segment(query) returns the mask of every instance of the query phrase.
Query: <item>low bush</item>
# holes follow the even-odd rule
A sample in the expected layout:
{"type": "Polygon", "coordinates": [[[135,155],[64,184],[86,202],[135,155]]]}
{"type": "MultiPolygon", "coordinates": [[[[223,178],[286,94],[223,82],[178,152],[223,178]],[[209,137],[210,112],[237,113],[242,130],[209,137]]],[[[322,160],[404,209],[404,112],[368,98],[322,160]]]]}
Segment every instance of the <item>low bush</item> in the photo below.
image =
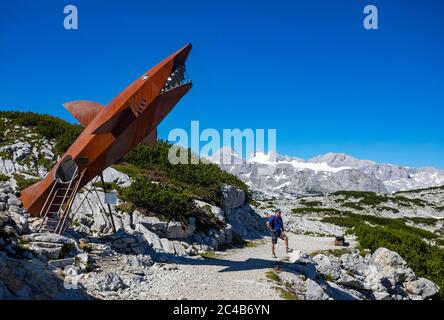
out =
{"type": "Polygon", "coordinates": [[[121,190],[120,195],[122,200],[132,202],[137,208],[141,208],[148,211],[159,214],[174,220],[184,221],[188,217],[192,215],[194,207],[191,199],[173,188],[158,183],[154,183],[145,179],[137,178],[130,186],[121,190]]]}
{"type": "Polygon", "coordinates": [[[378,208],[379,210],[384,211],[384,210],[386,211],[390,211],[394,213],[399,213],[400,211],[398,209],[390,207],[384,206],[382,206],[378,208]]]}
{"type": "Polygon", "coordinates": [[[174,186],[166,185],[139,177],[128,187],[120,190],[120,196],[124,203],[118,207],[122,210],[131,210],[136,208],[146,215],[154,214],[162,220],[167,221],[174,220],[186,223],[189,217],[195,217],[196,227],[199,231],[207,231],[211,228],[221,229],[223,225],[212,213],[208,213],[205,209],[199,208],[194,205],[192,198],[174,188],[174,186]]]}
{"type": "Polygon", "coordinates": [[[305,199],[302,199],[298,202],[302,205],[309,207],[318,207],[322,205],[322,202],[318,201],[309,201],[305,199]]]}
{"type": "Polygon", "coordinates": [[[0,118],[5,118],[13,120],[15,126],[16,125],[27,127],[31,127],[39,134],[50,140],[55,140],[56,144],[55,148],[58,155],[64,153],[80,134],[83,129],[80,125],[71,124],[59,118],[45,114],[39,114],[31,112],[0,111],[0,118]]]}
{"type": "Polygon", "coordinates": [[[421,199],[412,198],[408,198],[403,196],[395,196],[392,200],[402,205],[408,205],[406,206],[413,204],[422,207],[424,207],[428,205],[427,201],[425,201],[421,199]]]}
{"type": "MultiPolygon", "coordinates": [[[[251,193],[247,185],[235,176],[220,169],[216,164],[210,163],[188,164],[178,164],[174,165],[169,162],[168,155],[171,145],[163,141],[158,141],[154,147],[149,147],[142,144],[134,149],[124,157],[123,163],[132,165],[131,172],[136,175],[150,175],[150,172],[156,172],[158,180],[166,180],[169,184],[173,185],[187,195],[216,205],[220,205],[220,191],[222,184],[228,184],[236,187],[246,192],[247,200],[251,200],[251,193]],[[135,171],[135,167],[139,169],[135,171]]],[[[188,149],[189,159],[194,155],[188,149]]],[[[149,178],[157,178],[152,176],[149,178]]]]}
{"type": "Polygon", "coordinates": [[[42,179],[28,179],[24,177],[20,174],[14,174],[14,179],[16,180],[19,191],[21,191],[34,184],[40,181],[42,179]]]}
{"type": "Polygon", "coordinates": [[[426,191],[437,191],[444,190],[444,185],[440,186],[434,187],[424,188],[423,188],[411,190],[403,191],[399,191],[395,193],[394,194],[394,195],[410,193],[416,193],[426,191]]]}
{"type": "Polygon", "coordinates": [[[344,207],[346,207],[361,211],[366,209],[357,203],[353,202],[346,202],[341,204],[344,207]]]}
{"type": "Polygon", "coordinates": [[[437,223],[438,219],[431,217],[410,217],[407,219],[417,224],[421,224],[433,226],[437,223]]]}
{"type": "Polygon", "coordinates": [[[444,300],[444,249],[429,244],[425,242],[418,236],[402,230],[394,230],[387,226],[383,227],[372,227],[362,224],[356,227],[355,232],[358,241],[362,247],[370,249],[372,252],[381,247],[385,247],[390,250],[398,252],[415,272],[418,276],[427,278],[436,283],[440,288],[440,296],[444,300]]]}
{"type": "Polygon", "coordinates": [[[295,214],[299,214],[316,213],[335,214],[341,214],[341,211],[338,210],[333,208],[326,208],[306,207],[301,207],[299,208],[294,208],[290,211],[295,214]]]}
{"type": "Polygon", "coordinates": [[[386,218],[369,215],[363,215],[355,214],[348,212],[343,212],[341,216],[331,216],[323,218],[321,222],[331,223],[340,226],[348,228],[353,228],[365,224],[365,222],[369,223],[373,225],[386,226],[392,229],[397,230],[402,230],[411,234],[416,235],[422,238],[431,240],[439,238],[437,235],[429,231],[411,226],[405,225],[406,219],[404,218],[400,218],[396,219],[386,218]]]}

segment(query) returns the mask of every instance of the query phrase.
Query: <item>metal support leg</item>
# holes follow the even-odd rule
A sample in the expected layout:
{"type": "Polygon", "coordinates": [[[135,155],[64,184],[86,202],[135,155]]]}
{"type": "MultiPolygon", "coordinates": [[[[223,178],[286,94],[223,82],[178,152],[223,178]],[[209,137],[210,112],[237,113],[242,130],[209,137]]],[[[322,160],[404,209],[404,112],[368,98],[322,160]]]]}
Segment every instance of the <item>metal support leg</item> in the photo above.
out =
{"type": "MultiPolygon", "coordinates": [[[[110,204],[107,204],[109,212],[109,213],[111,220],[114,233],[116,232],[116,229],[114,221],[110,204]]],[[[106,198],[106,185],[103,177],[103,173],[100,173],[100,177],[102,184],[103,190],[106,198]]]]}

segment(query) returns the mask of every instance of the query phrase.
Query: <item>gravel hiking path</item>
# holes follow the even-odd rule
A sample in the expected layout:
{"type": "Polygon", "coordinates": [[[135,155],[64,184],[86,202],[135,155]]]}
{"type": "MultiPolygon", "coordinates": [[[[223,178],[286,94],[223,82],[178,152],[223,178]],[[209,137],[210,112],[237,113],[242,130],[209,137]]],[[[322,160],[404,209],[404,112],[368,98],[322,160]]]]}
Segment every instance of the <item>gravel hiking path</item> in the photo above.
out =
{"type": "MultiPolygon", "coordinates": [[[[263,239],[255,241],[253,246],[228,250],[219,253],[213,258],[202,259],[188,258],[179,258],[176,264],[166,264],[160,267],[153,275],[155,275],[149,282],[150,289],[142,295],[147,299],[213,299],[217,300],[232,299],[251,299],[255,300],[270,299],[281,299],[279,294],[266,277],[265,273],[279,264],[285,263],[285,250],[283,241],[279,241],[276,249],[277,259],[271,258],[271,240],[268,236],[263,239]]],[[[290,248],[308,253],[320,250],[333,249],[339,249],[334,246],[332,237],[318,237],[288,233],[290,248]]],[[[350,247],[355,246],[354,242],[350,240],[350,247]]]]}

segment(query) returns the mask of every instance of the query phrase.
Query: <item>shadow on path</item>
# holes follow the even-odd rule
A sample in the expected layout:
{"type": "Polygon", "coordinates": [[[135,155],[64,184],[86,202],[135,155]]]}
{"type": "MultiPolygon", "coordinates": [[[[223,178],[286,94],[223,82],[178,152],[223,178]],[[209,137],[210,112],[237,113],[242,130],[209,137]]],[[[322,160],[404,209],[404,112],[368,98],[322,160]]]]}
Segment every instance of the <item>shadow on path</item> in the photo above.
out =
{"type": "Polygon", "coordinates": [[[224,267],[217,272],[235,272],[251,270],[264,270],[272,268],[277,268],[281,271],[292,273],[299,275],[301,274],[317,283],[329,296],[336,300],[357,300],[358,298],[349,293],[345,290],[337,286],[332,286],[325,280],[324,276],[316,271],[316,266],[313,262],[299,263],[294,263],[278,260],[271,260],[256,258],[249,258],[243,261],[236,261],[222,258],[215,258],[199,259],[187,257],[180,257],[170,254],[165,254],[161,256],[165,259],[163,262],[185,265],[200,266],[198,265],[209,266],[217,266],[224,267]]]}

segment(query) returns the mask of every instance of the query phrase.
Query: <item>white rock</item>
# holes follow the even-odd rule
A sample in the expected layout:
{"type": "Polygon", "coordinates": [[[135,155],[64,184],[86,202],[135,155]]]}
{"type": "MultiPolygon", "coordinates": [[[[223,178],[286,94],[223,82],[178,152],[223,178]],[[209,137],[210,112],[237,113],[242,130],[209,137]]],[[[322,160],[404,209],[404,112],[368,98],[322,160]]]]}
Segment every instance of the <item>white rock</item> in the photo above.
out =
{"type": "Polygon", "coordinates": [[[196,228],[194,222],[195,222],[194,218],[190,218],[190,219],[186,225],[185,223],[185,225],[178,221],[170,221],[168,224],[166,233],[166,237],[169,239],[183,239],[191,237],[194,232],[196,228]]]}
{"type": "Polygon", "coordinates": [[[59,243],[39,242],[33,242],[28,246],[29,250],[33,251],[39,258],[45,261],[46,260],[52,260],[59,259],[63,246],[63,245],[59,243]]]}
{"type": "Polygon", "coordinates": [[[109,167],[103,171],[103,175],[105,182],[111,183],[115,183],[123,187],[127,187],[127,186],[131,185],[131,180],[129,176],[111,167],[109,167]]]}
{"type": "Polygon", "coordinates": [[[160,239],[162,246],[163,250],[168,253],[172,254],[176,254],[175,253],[174,243],[166,238],[162,238],[160,239]]]}
{"type": "Polygon", "coordinates": [[[146,269],[153,265],[153,260],[150,255],[145,255],[139,254],[141,255],[129,255],[124,257],[124,262],[125,266],[124,270],[128,272],[135,273],[146,273],[146,269]]]}
{"type": "Polygon", "coordinates": [[[98,290],[103,291],[117,291],[117,290],[125,288],[125,285],[121,278],[116,273],[112,272],[105,272],[107,273],[101,274],[98,277],[97,285],[96,285],[98,290]]]}
{"type": "Polygon", "coordinates": [[[138,211],[136,209],[132,214],[132,220],[134,225],[140,224],[147,228],[158,235],[163,237],[166,236],[167,226],[168,228],[168,223],[169,222],[160,220],[158,217],[152,216],[145,216],[138,211]]]}
{"type": "Polygon", "coordinates": [[[64,236],[59,235],[51,233],[35,233],[23,236],[27,241],[45,242],[62,244],[73,243],[73,240],[64,236]]]}
{"type": "Polygon", "coordinates": [[[295,250],[289,254],[289,262],[295,264],[303,264],[312,263],[314,262],[312,258],[307,254],[306,253],[302,253],[301,250],[295,250]]]}
{"type": "Polygon", "coordinates": [[[156,251],[163,251],[163,249],[161,241],[158,235],[151,231],[143,225],[141,224],[137,224],[135,228],[136,231],[141,232],[144,238],[147,242],[156,251]]]}
{"type": "Polygon", "coordinates": [[[57,268],[63,269],[66,267],[75,263],[75,258],[66,258],[62,259],[52,260],[48,262],[48,265],[52,267],[57,268]]]}
{"type": "Polygon", "coordinates": [[[395,283],[401,283],[405,281],[411,281],[415,279],[415,275],[411,268],[408,267],[406,261],[396,252],[389,250],[385,248],[378,248],[373,254],[369,262],[371,266],[372,265],[377,266],[378,270],[384,273],[388,277],[392,277],[395,279],[395,283]]]}
{"type": "Polygon", "coordinates": [[[408,282],[405,282],[403,285],[406,290],[408,294],[420,296],[424,299],[427,299],[432,297],[438,294],[439,292],[439,288],[431,281],[427,279],[423,278],[419,278],[420,279],[412,281],[408,282]]]}
{"type": "Polygon", "coordinates": [[[366,276],[364,281],[364,285],[366,289],[371,290],[374,292],[387,292],[390,288],[390,290],[394,289],[395,283],[395,279],[389,275],[383,273],[383,272],[379,271],[377,267],[371,264],[366,271],[366,276]]]}
{"type": "Polygon", "coordinates": [[[337,258],[333,256],[327,256],[323,254],[319,254],[313,257],[313,261],[317,264],[316,267],[317,271],[325,275],[327,275],[331,276],[334,280],[338,279],[341,275],[341,271],[339,262],[337,258]]]}
{"type": "Polygon", "coordinates": [[[354,274],[363,275],[364,275],[367,268],[368,268],[368,264],[363,257],[356,253],[352,253],[348,254],[345,254],[341,255],[340,259],[341,263],[341,267],[345,270],[350,272],[354,274]]]}
{"type": "Polygon", "coordinates": [[[7,201],[8,205],[17,206],[21,206],[22,204],[22,203],[15,195],[11,194],[10,194],[8,199],[7,201]]]}
{"type": "Polygon", "coordinates": [[[9,196],[8,195],[8,194],[1,192],[0,195],[0,202],[7,202],[9,196]]]}
{"type": "Polygon", "coordinates": [[[308,300],[327,300],[330,298],[325,292],[321,286],[310,278],[307,278],[305,282],[306,284],[306,288],[305,299],[308,300]]]}
{"type": "Polygon", "coordinates": [[[9,159],[4,159],[0,158],[0,173],[5,174],[11,174],[15,172],[16,170],[15,166],[13,161],[9,159]]]}
{"type": "Polygon", "coordinates": [[[89,256],[87,252],[79,254],[75,257],[75,261],[76,265],[81,269],[79,270],[85,270],[88,268],[89,256]]]}
{"type": "Polygon", "coordinates": [[[335,282],[341,285],[359,290],[364,290],[365,288],[363,282],[359,280],[354,277],[347,274],[344,274],[335,282]]]}
{"type": "Polygon", "coordinates": [[[175,249],[175,254],[178,256],[187,256],[187,253],[183,245],[178,241],[173,241],[174,251],[175,249]]]}
{"type": "Polygon", "coordinates": [[[391,297],[391,295],[387,292],[381,291],[377,291],[373,293],[375,298],[375,300],[392,300],[391,297]]]}
{"type": "Polygon", "coordinates": [[[226,210],[239,207],[240,206],[245,203],[245,194],[243,191],[236,188],[230,185],[229,185],[224,184],[221,188],[221,199],[222,207],[226,210]]]}
{"type": "Polygon", "coordinates": [[[211,214],[215,216],[218,220],[224,223],[225,223],[225,218],[223,210],[220,207],[214,206],[210,204],[203,201],[198,200],[194,200],[194,204],[198,207],[203,209],[204,210],[209,210],[211,214]]]}

